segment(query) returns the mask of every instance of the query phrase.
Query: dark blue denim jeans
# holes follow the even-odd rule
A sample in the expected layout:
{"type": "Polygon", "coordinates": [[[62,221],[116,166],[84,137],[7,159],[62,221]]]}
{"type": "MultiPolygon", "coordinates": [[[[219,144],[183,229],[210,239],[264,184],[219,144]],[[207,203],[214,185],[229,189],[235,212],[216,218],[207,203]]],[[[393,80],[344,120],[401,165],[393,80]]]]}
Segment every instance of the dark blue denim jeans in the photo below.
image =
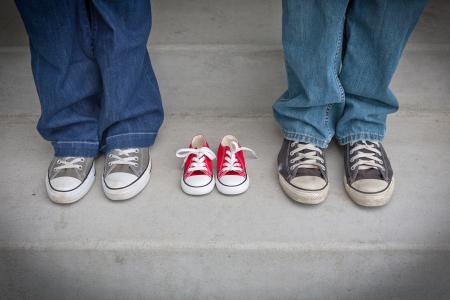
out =
{"type": "Polygon", "coordinates": [[[53,144],[56,156],[95,156],[101,151],[105,152],[115,148],[146,147],[152,145],[163,120],[163,111],[158,84],[153,71],[147,49],[147,42],[151,27],[151,10],[149,0],[125,0],[121,1],[99,0],[16,0],[16,4],[20,12],[29,36],[34,79],[41,104],[41,115],[37,128],[40,134],[53,144]]]}
{"type": "Polygon", "coordinates": [[[360,140],[382,141],[385,133],[387,115],[398,110],[398,101],[389,88],[390,83],[406,43],[427,1],[424,0],[283,0],[283,40],[288,82],[288,89],[273,106],[275,118],[281,126],[285,138],[313,144],[325,148],[335,135],[339,143],[344,144],[360,140]]]}

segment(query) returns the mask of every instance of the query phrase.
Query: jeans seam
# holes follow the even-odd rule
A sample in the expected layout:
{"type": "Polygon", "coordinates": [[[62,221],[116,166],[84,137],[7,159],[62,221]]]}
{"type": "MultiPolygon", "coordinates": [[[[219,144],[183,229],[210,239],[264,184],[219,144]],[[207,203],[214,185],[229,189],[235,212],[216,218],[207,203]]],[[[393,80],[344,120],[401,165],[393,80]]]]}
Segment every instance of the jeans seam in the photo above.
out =
{"type": "Polygon", "coordinates": [[[106,141],[107,141],[112,138],[121,137],[119,136],[136,135],[155,135],[158,133],[156,132],[146,132],[148,133],[142,132],[139,132],[135,133],[126,133],[118,134],[106,137],[106,141]]]}
{"type": "Polygon", "coordinates": [[[94,11],[92,2],[89,2],[89,8],[91,15],[91,47],[92,53],[95,53],[95,43],[98,25],[97,26],[97,21],[95,15],[95,11],[94,11]]]}
{"type": "Polygon", "coordinates": [[[339,59],[342,55],[342,39],[344,32],[344,19],[342,18],[339,23],[339,25],[341,29],[339,33],[338,38],[336,42],[336,51],[334,59],[334,74],[335,84],[336,84],[339,91],[340,96],[339,98],[339,102],[342,103],[345,101],[345,92],[343,87],[339,79],[338,71],[339,73],[338,67],[340,67],[339,61],[342,61],[339,59]]]}
{"type": "Polygon", "coordinates": [[[329,112],[330,112],[333,105],[334,104],[328,104],[327,106],[326,104],[325,112],[324,125],[327,129],[328,135],[331,136],[332,134],[329,124],[329,112]]]}

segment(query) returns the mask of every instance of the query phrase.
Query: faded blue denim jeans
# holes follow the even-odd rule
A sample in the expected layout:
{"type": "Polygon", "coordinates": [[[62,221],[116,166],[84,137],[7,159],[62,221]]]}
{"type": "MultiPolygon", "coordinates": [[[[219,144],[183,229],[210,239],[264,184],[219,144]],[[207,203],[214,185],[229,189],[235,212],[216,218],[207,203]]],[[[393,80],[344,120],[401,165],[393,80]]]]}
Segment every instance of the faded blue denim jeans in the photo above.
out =
{"type": "Polygon", "coordinates": [[[381,141],[385,135],[387,115],[398,110],[398,103],[389,86],[407,41],[425,6],[427,0],[287,0],[283,0],[283,43],[288,82],[288,89],[273,106],[274,116],[281,126],[286,139],[310,143],[325,149],[335,135],[340,145],[360,140],[381,141]]]}
{"type": "Polygon", "coordinates": [[[94,157],[101,151],[107,152],[115,148],[146,147],[153,144],[163,120],[163,112],[160,93],[147,50],[147,42],[151,27],[151,10],[149,0],[131,0],[121,1],[99,0],[16,0],[16,4],[20,12],[29,36],[33,74],[41,106],[41,115],[37,128],[40,134],[47,140],[52,142],[56,156],[85,156],[94,157]]]}

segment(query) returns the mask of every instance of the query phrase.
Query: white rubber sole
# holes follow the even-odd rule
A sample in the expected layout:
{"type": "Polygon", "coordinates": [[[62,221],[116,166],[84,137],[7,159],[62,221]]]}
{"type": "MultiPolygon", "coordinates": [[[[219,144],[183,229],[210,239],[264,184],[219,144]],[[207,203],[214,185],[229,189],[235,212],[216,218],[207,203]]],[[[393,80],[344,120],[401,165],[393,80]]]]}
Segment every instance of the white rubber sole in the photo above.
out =
{"type": "Polygon", "coordinates": [[[213,177],[209,184],[205,186],[199,187],[195,187],[187,185],[184,181],[182,177],[181,180],[181,188],[183,192],[189,195],[194,196],[199,196],[208,194],[212,192],[214,188],[215,184],[215,180],[213,177]]]}
{"type": "Polygon", "coordinates": [[[47,174],[45,179],[46,185],[46,189],[50,200],[55,203],[60,204],[70,204],[78,201],[84,197],[89,191],[93,185],[95,181],[95,163],[91,168],[91,169],[87,177],[83,183],[77,188],[71,191],[65,192],[55,190],[51,187],[47,174]]]}
{"type": "Polygon", "coordinates": [[[247,174],[247,177],[245,181],[241,184],[236,186],[230,186],[224,185],[218,180],[217,179],[216,185],[219,192],[225,195],[237,195],[241,194],[245,192],[249,189],[250,183],[250,179],[247,174]]]}
{"type": "Polygon", "coordinates": [[[147,168],[142,175],[137,181],[130,185],[124,188],[118,189],[111,189],[107,187],[105,183],[102,177],[102,185],[105,196],[109,199],[115,201],[121,201],[130,199],[138,195],[148,184],[150,180],[151,168],[152,163],[150,158],[149,163],[147,168]]]}
{"type": "Polygon", "coordinates": [[[281,187],[288,197],[295,201],[303,204],[314,205],[318,204],[322,202],[327,198],[329,190],[329,184],[323,189],[319,191],[308,191],[296,188],[287,182],[284,177],[279,174],[279,179],[281,187]]]}
{"type": "Polygon", "coordinates": [[[344,185],[348,195],[356,204],[367,207],[376,207],[383,206],[387,204],[391,198],[394,190],[395,183],[393,178],[388,188],[383,191],[379,193],[371,194],[362,193],[355,190],[348,185],[347,181],[344,175],[344,185]]]}

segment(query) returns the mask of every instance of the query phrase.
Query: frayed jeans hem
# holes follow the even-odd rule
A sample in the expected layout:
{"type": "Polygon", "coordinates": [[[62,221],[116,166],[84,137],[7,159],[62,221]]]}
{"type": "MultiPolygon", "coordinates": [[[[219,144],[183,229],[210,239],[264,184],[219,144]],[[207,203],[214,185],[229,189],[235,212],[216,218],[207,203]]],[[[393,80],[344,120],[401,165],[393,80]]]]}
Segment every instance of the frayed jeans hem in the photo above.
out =
{"type": "Polygon", "coordinates": [[[285,139],[299,142],[312,144],[316,146],[324,149],[327,148],[330,141],[327,141],[323,139],[319,138],[303,133],[295,132],[291,132],[284,130],[283,131],[283,135],[285,139]]]}
{"type": "Polygon", "coordinates": [[[359,141],[372,141],[376,142],[377,141],[381,142],[384,138],[384,134],[377,133],[373,132],[361,132],[359,133],[354,133],[346,135],[341,137],[337,136],[337,140],[340,145],[343,145],[359,141]]]}

